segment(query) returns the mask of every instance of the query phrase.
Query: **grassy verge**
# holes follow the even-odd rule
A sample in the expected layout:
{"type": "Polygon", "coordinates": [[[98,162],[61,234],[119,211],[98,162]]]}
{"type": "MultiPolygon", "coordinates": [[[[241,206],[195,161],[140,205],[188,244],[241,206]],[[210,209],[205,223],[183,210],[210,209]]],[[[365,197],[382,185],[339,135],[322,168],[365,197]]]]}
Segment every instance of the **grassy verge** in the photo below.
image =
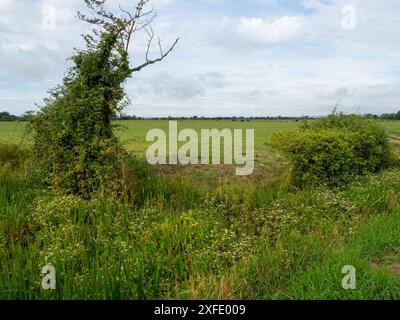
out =
{"type": "Polygon", "coordinates": [[[243,299],[385,299],[400,298],[400,285],[397,265],[399,261],[400,197],[400,171],[392,170],[356,181],[344,189],[292,190],[286,185],[284,176],[272,182],[247,184],[222,181],[212,188],[197,186],[183,176],[169,176],[151,175],[138,182],[141,192],[134,202],[123,201],[117,197],[99,195],[89,200],[47,192],[25,177],[23,166],[11,162],[0,167],[0,299],[159,299],[194,298],[243,299]],[[46,291],[41,288],[41,268],[49,263],[55,266],[57,274],[57,291],[46,291]],[[352,265],[357,268],[357,290],[347,291],[341,288],[342,275],[341,270],[344,265],[352,265]]]}

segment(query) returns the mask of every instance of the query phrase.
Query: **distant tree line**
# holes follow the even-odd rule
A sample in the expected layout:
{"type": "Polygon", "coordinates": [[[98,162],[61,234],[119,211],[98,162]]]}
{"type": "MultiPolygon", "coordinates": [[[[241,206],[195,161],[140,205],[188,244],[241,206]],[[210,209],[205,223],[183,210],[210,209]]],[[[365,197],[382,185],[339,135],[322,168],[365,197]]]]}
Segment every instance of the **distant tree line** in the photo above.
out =
{"type": "MultiPolygon", "coordinates": [[[[170,116],[166,117],[140,117],[128,115],[119,115],[114,118],[114,120],[174,120],[178,121],[183,120],[206,120],[229,121],[234,121],[243,122],[255,120],[270,120],[293,121],[297,121],[313,119],[319,119],[324,117],[300,116],[302,117],[277,116],[268,116],[246,117],[237,117],[233,116],[223,117],[208,117],[202,116],[180,117],[174,117],[170,116]]],[[[400,110],[399,112],[390,114],[386,113],[381,115],[373,114],[366,114],[362,116],[372,119],[393,120],[400,120],[400,110]]]]}
{"type": "MultiPolygon", "coordinates": [[[[207,120],[228,121],[232,121],[245,122],[255,120],[270,120],[293,121],[298,121],[310,119],[316,119],[321,117],[304,116],[298,117],[293,117],[279,116],[275,117],[271,116],[243,117],[207,117],[203,116],[181,117],[174,117],[170,116],[166,117],[141,117],[133,115],[118,115],[114,117],[114,120],[175,120],[179,121],[184,120],[207,120]]],[[[24,114],[19,116],[11,114],[8,112],[0,112],[0,121],[28,121],[32,116],[34,112],[30,111],[24,114]]],[[[365,114],[364,116],[371,119],[394,120],[400,120],[400,110],[396,113],[385,113],[381,115],[373,114],[365,114]]]]}
{"type": "Polygon", "coordinates": [[[235,121],[242,122],[254,120],[293,120],[312,119],[312,117],[304,116],[306,117],[284,117],[280,116],[276,117],[267,116],[261,117],[237,117],[233,116],[229,117],[209,117],[203,116],[181,117],[174,117],[170,116],[166,117],[142,117],[123,115],[115,116],[115,120],[174,120],[178,121],[183,120],[206,120],[229,121],[235,121]]]}
{"type": "Polygon", "coordinates": [[[24,114],[19,116],[11,114],[8,112],[0,112],[0,121],[27,121],[29,120],[33,113],[34,112],[27,112],[24,114]]]}
{"type": "Polygon", "coordinates": [[[380,117],[381,119],[394,120],[400,120],[400,111],[396,113],[388,114],[386,113],[381,115],[380,117]]]}
{"type": "Polygon", "coordinates": [[[0,112],[0,121],[14,121],[19,120],[19,117],[11,114],[7,112],[0,112]]]}

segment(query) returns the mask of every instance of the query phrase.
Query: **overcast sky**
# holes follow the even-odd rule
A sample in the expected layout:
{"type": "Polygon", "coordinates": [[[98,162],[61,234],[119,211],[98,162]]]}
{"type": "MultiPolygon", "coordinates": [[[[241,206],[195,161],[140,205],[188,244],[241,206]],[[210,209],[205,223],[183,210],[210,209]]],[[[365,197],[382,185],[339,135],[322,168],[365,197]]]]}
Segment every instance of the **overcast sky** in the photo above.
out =
{"type": "MultiPolygon", "coordinates": [[[[153,0],[152,3],[159,13],[154,28],[166,47],[176,37],[182,38],[175,51],[163,62],[149,67],[127,82],[126,88],[133,104],[126,110],[127,114],[142,116],[231,116],[322,115],[328,113],[341,100],[341,110],[346,112],[373,113],[393,112],[400,109],[400,0],[394,0],[196,0],[153,0]]],[[[81,36],[89,27],[76,19],[76,11],[83,8],[83,0],[0,0],[0,111],[4,110],[17,114],[36,109],[35,103],[40,105],[48,90],[60,83],[68,66],[66,60],[73,52],[73,48],[84,48],[81,36]],[[51,18],[55,11],[55,21],[51,18]]],[[[144,43],[141,35],[131,50],[132,65],[140,64],[144,57],[144,43]]],[[[137,0],[110,0],[111,4],[122,3],[126,9],[136,4],[137,0]]]]}

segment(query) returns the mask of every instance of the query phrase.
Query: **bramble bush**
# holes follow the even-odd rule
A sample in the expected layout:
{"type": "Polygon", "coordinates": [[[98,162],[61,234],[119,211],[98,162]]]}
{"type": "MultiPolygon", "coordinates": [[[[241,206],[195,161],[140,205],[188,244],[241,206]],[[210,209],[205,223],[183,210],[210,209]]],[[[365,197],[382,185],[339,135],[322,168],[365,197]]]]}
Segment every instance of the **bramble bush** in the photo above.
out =
{"type": "Polygon", "coordinates": [[[112,51],[117,42],[116,36],[107,34],[103,36],[96,50],[83,51],[76,54],[72,59],[75,65],[70,71],[63,84],[51,92],[51,98],[45,100],[46,105],[31,121],[34,134],[34,149],[37,162],[46,168],[47,178],[50,185],[63,188],[69,193],[87,195],[107,181],[118,179],[120,164],[117,159],[122,153],[118,144],[114,141],[109,117],[118,110],[118,104],[123,98],[124,94],[122,84],[129,75],[127,56],[121,51],[118,55],[112,51]]]}
{"type": "Polygon", "coordinates": [[[297,186],[315,185],[340,186],[349,182],[358,175],[377,172],[390,166],[393,156],[388,137],[384,129],[376,123],[362,116],[339,114],[335,112],[322,120],[305,122],[298,130],[275,134],[270,141],[270,145],[279,151],[290,160],[292,167],[292,181],[297,186]]]}
{"type": "Polygon", "coordinates": [[[122,9],[118,14],[106,11],[107,0],[85,0],[86,6],[93,12],[89,17],[78,12],[79,19],[94,25],[93,34],[84,35],[86,50],[76,51],[70,60],[73,64],[60,86],[50,91],[51,96],[45,102],[39,113],[32,117],[30,121],[34,144],[35,166],[47,184],[51,187],[65,191],[66,193],[90,198],[91,194],[102,189],[123,193],[126,188],[127,155],[113,134],[112,118],[129,103],[124,88],[125,81],[145,67],[161,61],[172,51],[179,39],[174,44],[168,51],[162,50],[159,39],[160,57],[153,60],[148,57],[154,34],[150,34],[151,24],[154,18],[152,11],[146,11],[149,0],[138,0],[135,12],[130,13],[122,9]],[[147,30],[149,38],[146,60],[143,64],[132,68],[129,62],[129,45],[135,32],[143,29],[147,30]]]}

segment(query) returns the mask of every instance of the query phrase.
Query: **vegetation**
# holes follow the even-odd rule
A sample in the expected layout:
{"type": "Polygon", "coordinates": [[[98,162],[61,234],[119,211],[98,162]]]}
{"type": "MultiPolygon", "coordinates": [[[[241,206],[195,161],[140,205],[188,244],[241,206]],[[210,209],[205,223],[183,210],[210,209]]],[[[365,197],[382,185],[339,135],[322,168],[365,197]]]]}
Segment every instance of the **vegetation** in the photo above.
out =
{"type": "Polygon", "coordinates": [[[53,90],[38,114],[30,118],[30,134],[18,145],[18,135],[12,130],[26,125],[5,122],[0,125],[6,143],[0,145],[0,299],[400,299],[400,169],[398,165],[400,124],[391,122],[385,130],[378,122],[367,117],[334,114],[324,119],[307,122],[299,126],[298,122],[247,121],[243,118],[227,119],[180,121],[181,127],[198,129],[209,128],[256,128],[256,171],[252,177],[233,176],[233,166],[149,167],[144,160],[146,126],[166,128],[166,121],[127,121],[114,128],[112,121],[124,106],[124,81],[143,68],[162,60],[172,51],[178,40],[164,53],[159,40],[160,57],[152,60],[148,56],[154,34],[151,27],[152,11],[145,12],[146,0],[140,0],[134,13],[123,10],[117,15],[105,10],[106,0],[84,0],[94,15],[79,14],[81,19],[94,25],[94,33],[85,36],[87,47],[72,57],[73,66],[60,86],[53,90]],[[138,30],[145,30],[149,37],[145,63],[133,68],[129,64],[128,50],[132,35],[138,30]],[[350,264],[357,269],[357,288],[349,291],[342,288],[342,267],[350,264]],[[41,269],[49,264],[55,267],[57,279],[56,290],[43,290],[41,269]],[[271,145],[291,161],[290,165],[271,149],[271,145]],[[274,134],[271,143],[265,143],[274,134]],[[130,156],[132,150],[138,157],[130,156]]]}
{"type": "Polygon", "coordinates": [[[324,184],[328,186],[339,186],[347,183],[358,175],[376,172],[388,168],[393,158],[388,136],[383,128],[377,123],[360,116],[339,114],[334,113],[326,118],[317,121],[304,123],[300,128],[293,132],[278,133],[273,138],[271,144],[289,158],[292,163],[292,178],[295,184],[300,186],[324,184]]]}
{"type": "MultiPolygon", "coordinates": [[[[245,122],[243,121],[262,120],[289,121],[293,121],[312,120],[320,119],[320,117],[304,116],[297,117],[295,116],[261,116],[239,117],[234,116],[212,117],[201,116],[181,117],[150,117],[150,118],[133,115],[127,115],[122,110],[116,114],[112,115],[112,120],[181,120],[179,121],[188,120],[214,120],[225,121],[227,120],[245,122]]],[[[2,117],[0,112],[0,121],[29,121],[32,116],[34,112],[30,111],[20,116],[12,115],[7,112],[3,112],[4,116],[2,117]]],[[[373,114],[365,114],[361,116],[365,117],[369,119],[382,120],[400,120],[400,111],[396,113],[386,113],[381,115],[373,114]]]]}
{"type": "Polygon", "coordinates": [[[135,32],[140,29],[151,30],[152,12],[146,12],[147,0],[139,0],[134,14],[121,9],[126,18],[105,10],[106,0],[84,0],[91,13],[90,17],[79,12],[80,19],[94,25],[93,34],[84,35],[87,49],[76,52],[71,59],[74,65],[67,74],[62,85],[51,91],[51,97],[45,100],[46,105],[31,119],[31,127],[33,134],[35,160],[49,185],[62,189],[67,193],[88,197],[103,185],[112,183],[118,188],[123,187],[125,176],[125,156],[112,132],[111,121],[113,116],[123,108],[125,95],[123,85],[126,80],[146,66],[164,59],[174,47],[176,43],[164,54],[161,48],[160,58],[151,61],[147,56],[154,34],[151,33],[145,63],[134,68],[130,67],[128,54],[129,46],[135,32]]]}
{"type": "Polygon", "coordinates": [[[382,114],[380,118],[382,119],[393,120],[400,120],[400,111],[396,112],[398,113],[386,114],[388,113],[382,114]]]}
{"type": "MultiPolygon", "coordinates": [[[[43,187],[40,181],[32,181],[29,151],[18,161],[19,151],[1,151],[0,190],[0,259],[2,266],[0,273],[0,297],[4,299],[169,299],[195,298],[240,299],[400,299],[399,253],[400,203],[400,172],[395,168],[357,179],[344,188],[307,187],[300,191],[292,189],[285,179],[286,167],[278,157],[268,157],[272,150],[261,142],[276,132],[296,127],[296,123],[281,122],[219,123],[212,121],[182,122],[183,128],[196,125],[200,128],[219,126],[256,127],[256,148],[259,159],[254,177],[250,179],[231,176],[224,168],[214,168],[218,174],[201,166],[187,171],[182,167],[147,169],[140,158],[134,167],[143,167],[132,187],[136,195],[135,199],[124,199],[100,192],[87,199],[43,187]],[[54,265],[57,272],[57,291],[46,291],[41,288],[41,268],[48,263],[54,265]],[[357,290],[344,291],[341,287],[342,267],[349,264],[357,267],[357,290]]],[[[164,127],[169,124],[161,122],[134,121],[124,123],[128,130],[119,129],[115,132],[127,148],[140,155],[145,145],[146,127],[164,127]]],[[[400,123],[394,123],[389,129],[400,134],[400,123]]],[[[5,124],[0,131],[12,128],[5,124]]]]}
{"type": "Polygon", "coordinates": [[[7,112],[0,112],[0,121],[14,121],[18,119],[18,117],[7,112]]]}

